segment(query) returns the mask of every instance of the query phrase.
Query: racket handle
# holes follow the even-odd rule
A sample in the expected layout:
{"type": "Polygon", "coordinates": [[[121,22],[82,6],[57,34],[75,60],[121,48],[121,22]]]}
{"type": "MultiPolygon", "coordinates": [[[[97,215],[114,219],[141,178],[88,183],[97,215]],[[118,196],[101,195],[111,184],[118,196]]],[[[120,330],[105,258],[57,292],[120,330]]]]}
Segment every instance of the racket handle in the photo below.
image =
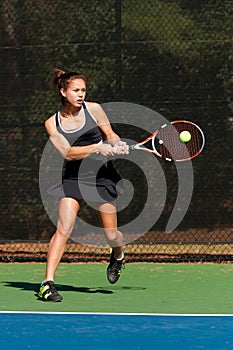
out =
{"type": "Polygon", "coordinates": [[[129,150],[137,150],[135,146],[137,145],[135,144],[136,145],[131,145],[129,146],[129,150]]]}

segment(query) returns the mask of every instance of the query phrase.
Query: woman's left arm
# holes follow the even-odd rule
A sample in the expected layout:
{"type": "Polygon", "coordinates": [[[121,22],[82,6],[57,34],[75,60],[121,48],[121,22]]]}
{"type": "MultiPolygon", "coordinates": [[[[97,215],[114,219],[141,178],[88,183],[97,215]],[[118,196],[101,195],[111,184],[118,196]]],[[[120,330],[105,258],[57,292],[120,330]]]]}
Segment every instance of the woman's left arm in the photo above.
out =
{"type": "Polygon", "coordinates": [[[90,111],[95,118],[99,127],[103,133],[108,143],[112,144],[112,145],[116,150],[116,154],[128,154],[129,152],[128,146],[125,142],[121,141],[120,137],[114,132],[106,114],[100,105],[96,103],[89,103],[88,107],[90,111]]]}

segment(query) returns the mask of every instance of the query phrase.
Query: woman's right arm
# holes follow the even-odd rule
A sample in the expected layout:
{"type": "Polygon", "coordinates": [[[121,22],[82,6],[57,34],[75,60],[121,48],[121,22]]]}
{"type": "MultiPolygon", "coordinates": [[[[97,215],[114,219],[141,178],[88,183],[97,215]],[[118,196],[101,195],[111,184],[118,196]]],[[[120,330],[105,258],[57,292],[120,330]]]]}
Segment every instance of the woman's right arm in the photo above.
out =
{"type": "Polygon", "coordinates": [[[52,116],[45,122],[45,126],[46,130],[50,137],[50,139],[55,148],[59,151],[64,158],[68,160],[77,160],[85,158],[94,153],[98,152],[105,156],[111,156],[115,155],[114,148],[109,144],[93,144],[85,146],[71,146],[64,136],[57,131],[54,121],[54,117],[52,116]]]}

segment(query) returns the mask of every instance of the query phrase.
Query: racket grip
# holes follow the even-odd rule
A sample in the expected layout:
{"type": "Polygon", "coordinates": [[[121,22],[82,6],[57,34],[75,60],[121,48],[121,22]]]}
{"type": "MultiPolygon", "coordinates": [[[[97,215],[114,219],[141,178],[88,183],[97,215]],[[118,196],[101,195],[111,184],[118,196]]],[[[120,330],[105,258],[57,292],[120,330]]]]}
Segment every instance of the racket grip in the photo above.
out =
{"type": "Polygon", "coordinates": [[[130,145],[129,148],[129,150],[136,150],[135,146],[137,145],[130,145]]]}

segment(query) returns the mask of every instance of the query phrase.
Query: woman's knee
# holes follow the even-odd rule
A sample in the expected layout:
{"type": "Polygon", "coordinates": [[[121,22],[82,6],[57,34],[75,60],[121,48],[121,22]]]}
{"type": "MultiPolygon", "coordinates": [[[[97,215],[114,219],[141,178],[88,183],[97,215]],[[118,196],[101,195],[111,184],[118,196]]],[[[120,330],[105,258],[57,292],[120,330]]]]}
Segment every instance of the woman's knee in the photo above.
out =
{"type": "Polygon", "coordinates": [[[67,223],[62,223],[59,221],[58,220],[57,231],[58,233],[68,238],[69,238],[70,234],[72,233],[73,227],[75,225],[67,223]]]}
{"type": "Polygon", "coordinates": [[[105,231],[105,233],[109,243],[112,247],[117,246],[119,246],[123,244],[123,237],[122,233],[115,228],[106,228],[105,231]]]}
{"type": "Polygon", "coordinates": [[[60,200],[59,207],[59,217],[57,226],[57,230],[63,235],[67,237],[69,237],[73,229],[76,219],[77,215],[80,205],[77,201],[71,198],[63,198],[60,200]]]}

